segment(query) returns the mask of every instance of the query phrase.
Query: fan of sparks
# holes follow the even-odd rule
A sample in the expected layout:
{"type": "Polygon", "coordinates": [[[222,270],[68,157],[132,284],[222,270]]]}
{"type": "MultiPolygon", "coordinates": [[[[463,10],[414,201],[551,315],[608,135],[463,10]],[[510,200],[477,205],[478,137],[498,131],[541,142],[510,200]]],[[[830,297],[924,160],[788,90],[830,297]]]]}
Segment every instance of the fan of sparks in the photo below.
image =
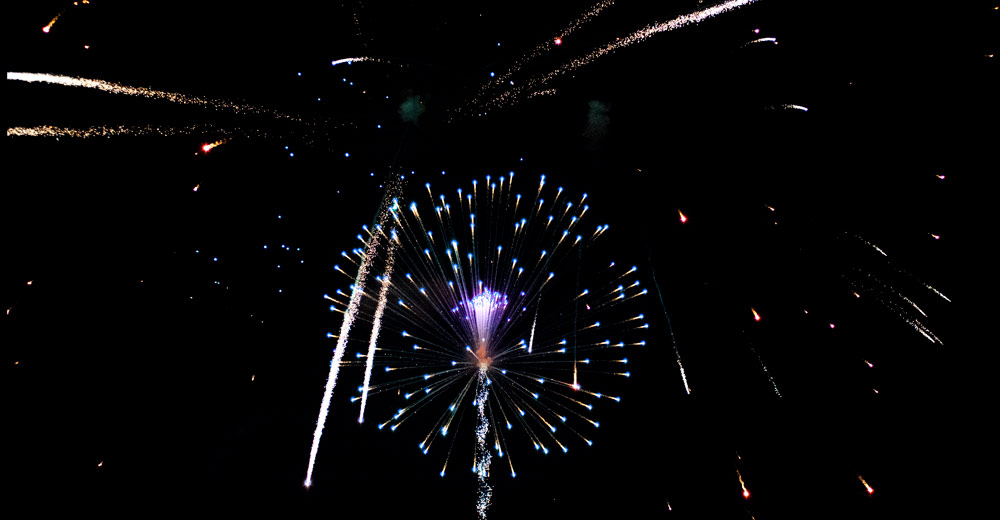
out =
{"type": "MultiPolygon", "coordinates": [[[[354,363],[366,366],[365,384],[358,388],[362,422],[368,395],[398,402],[377,427],[394,431],[417,415],[425,418],[411,421],[424,432],[417,446],[424,453],[444,451],[443,477],[452,455],[455,433],[463,424],[476,434],[478,445],[490,445],[515,477],[515,467],[505,446],[520,430],[539,452],[568,451],[574,443],[592,445],[593,430],[600,426],[596,413],[603,402],[620,402],[620,396],[605,391],[630,376],[628,350],[645,345],[646,317],[637,311],[647,290],[640,283],[636,266],[616,264],[604,239],[608,224],[587,224],[590,211],[586,194],[571,200],[561,187],[551,191],[542,176],[535,191],[523,197],[514,187],[514,171],[507,176],[490,177],[448,194],[434,192],[428,183],[425,202],[392,200],[384,221],[358,235],[362,246],[341,255],[374,280],[376,289],[364,294],[353,319],[372,328],[370,335],[359,331],[354,363]]],[[[491,454],[476,452],[471,467],[482,479],[491,454]]],[[[331,310],[349,312],[349,293],[338,289],[331,310]]],[[[339,265],[334,268],[354,281],[353,290],[365,282],[339,265]]]]}

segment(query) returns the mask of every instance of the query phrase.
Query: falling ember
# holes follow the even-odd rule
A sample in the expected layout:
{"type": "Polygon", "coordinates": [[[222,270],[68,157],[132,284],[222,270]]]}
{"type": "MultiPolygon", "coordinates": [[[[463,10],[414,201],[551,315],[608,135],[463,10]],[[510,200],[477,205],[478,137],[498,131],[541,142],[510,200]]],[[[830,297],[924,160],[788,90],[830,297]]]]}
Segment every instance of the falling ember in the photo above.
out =
{"type": "Polygon", "coordinates": [[[877,394],[880,392],[877,389],[873,388],[874,393],[877,394]]]}
{"type": "Polygon", "coordinates": [[[761,317],[755,309],[751,308],[754,318],[755,321],[758,322],[761,320],[761,317]]]}
{"type": "Polygon", "coordinates": [[[939,174],[935,176],[940,180],[944,180],[945,179],[945,175],[941,174],[939,174]]]}
{"type": "Polygon", "coordinates": [[[940,238],[940,236],[932,233],[930,233],[930,236],[934,238],[935,240],[939,240],[940,238]]]}
{"type": "Polygon", "coordinates": [[[868,361],[869,360],[864,360],[864,361],[867,365],[869,368],[873,368],[874,364],[868,361]]]}
{"type": "Polygon", "coordinates": [[[208,153],[213,149],[225,143],[227,139],[222,139],[215,142],[203,144],[201,148],[204,153],[208,153]]]}
{"type": "Polygon", "coordinates": [[[680,222],[682,223],[686,223],[688,219],[687,218],[680,210],[678,210],[680,222]]]}
{"type": "Polygon", "coordinates": [[[27,281],[27,285],[29,286],[32,285],[33,281],[32,280],[28,280],[30,281],[27,281]]]}
{"type": "Polygon", "coordinates": [[[255,379],[255,375],[252,375],[251,377],[251,381],[252,383],[255,379]]]}
{"type": "Polygon", "coordinates": [[[562,44],[562,40],[560,37],[556,37],[554,40],[554,44],[557,45],[557,46],[562,44]]]}
{"type": "Polygon", "coordinates": [[[100,461],[97,465],[97,467],[102,467],[103,465],[103,461],[100,461]]]}
{"type": "Polygon", "coordinates": [[[874,489],[867,483],[863,477],[859,474],[858,477],[860,481],[864,486],[869,495],[873,495],[874,489]]]}
{"type": "Polygon", "coordinates": [[[194,188],[193,186],[193,191],[196,192],[197,192],[200,186],[200,184],[197,184],[194,188]]]}
{"type": "Polygon", "coordinates": [[[742,476],[739,471],[738,469],[737,472],[738,477],[742,490],[742,495],[745,499],[749,499],[750,493],[747,488],[742,478],[742,476]]]}
{"type": "Polygon", "coordinates": [[[834,329],[835,328],[835,324],[833,323],[829,323],[829,327],[830,329],[834,329]]]}

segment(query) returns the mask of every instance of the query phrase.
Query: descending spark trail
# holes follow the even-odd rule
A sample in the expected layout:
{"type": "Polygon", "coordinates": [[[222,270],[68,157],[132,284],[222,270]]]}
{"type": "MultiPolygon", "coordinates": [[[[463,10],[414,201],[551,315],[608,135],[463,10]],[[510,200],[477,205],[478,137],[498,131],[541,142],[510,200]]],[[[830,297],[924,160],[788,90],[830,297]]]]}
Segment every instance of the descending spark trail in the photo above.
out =
{"type": "Polygon", "coordinates": [[[689,25],[696,24],[714,17],[753,3],[758,0],[730,0],[714,6],[692,12],[661,23],[651,24],[624,37],[620,37],[586,54],[556,68],[550,72],[539,77],[530,79],[504,92],[485,104],[500,107],[515,103],[521,96],[537,89],[552,80],[589,64],[600,58],[619,50],[642,42],[656,34],[673,31],[689,25]]]}
{"type": "Polygon", "coordinates": [[[490,381],[486,374],[487,368],[484,364],[479,370],[476,398],[479,422],[476,431],[476,455],[475,470],[477,474],[478,486],[477,512],[480,519],[485,520],[487,510],[490,504],[492,495],[492,488],[488,485],[489,470],[492,454],[487,445],[487,438],[489,431],[489,421],[485,411],[486,404],[489,396],[489,387],[490,381]]]}
{"type": "Polygon", "coordinates": [[[742,495],[745,499],[749,499],[750,493],[747,488],[741,474],[737,468],[737,473],[739,482],[742,489],[742,495]]]}
{"type": "Polygon", "coordinates": [[[363,423],[376,349],[376,345],[380,331],[382,318],[384,313],[387,301],[387,295],[394,263],[394,255],[395,249],[394,245],[391,241],[387,253],[387,264],[381,280],[381,287],[377,307],[374,316],[372,330],[369,343],[369,347],[366,359],[366,366],[358,422],[363,423]]]}
{"type": "MultiPolygon", "coordinates": [[[[369,273],[371,261],[377,253],[382,232],[378,231],[373,235],[365,250],[357,273],[348,305],[345,311],[336,346],[323,396],[311,447],[306,478],[304,484],[307,488],[311,486],[314,467],[320,441],[329,411],[330,403],[349,334],[359,310],[360,300],[364,296],[365,284],[369,273]]],[[[388,220],[390,213],[390,206],[387,202],[391,199],[391,195],[400,188],[398,182],[394,182],[386,191],[386,195],[376,219],[376,229],[381,230],[382,224],[388,220]]]]}
{"type": "Polygon", "coordinates": [[[750,349],[754,354],[757,358],[759,363],[772,386],[776,395],[780,398],[783,397],[779,390],[774,379],[768,369],[763,360],[754,348],[750,346],[750,349]]]}
{"type": "Polygon", "coordinates": [[[874,493],[874,489],[867,483],[863,477],[859,474],[858,477],[860,481],[864,486],[869,495],[871,495],[874,493]]]}
{"type": "Polygon", "coordinates": [[[225,109],[237,114],[265,114],[281,119],[301,121],[299,118],[268,109],[235,103],[223,100],[217,100],[140,87],[134,87],[106,81],[68,76],[39,73],[7,72],[7,81],[20,81],[30,83],[45,83],[73,87],[80,87],[94,89],[117,95],[121,95],[166,101],[179,104],[204,106],[215,109],[225,109]]]}
{"type": "Polygon", "coordinates": [[[677,365],[678,365],[681,377],[687,394],[690,395],[691,391],[682,362],[677,343],[672,327],[670,319],[655,273],[655,268],[652,267],[652,259],[650,258],[651,275],[665,316],[667,321],[668,332],[669,331],[677,365]]]}
{"type": "Polygon", "coordinates": [[[64,11],[60,11],[49,23],[44,26],[43,26],[42,30],[45,34],[49,33],[52,27],[58,20],[60,18],[64,11]]]}

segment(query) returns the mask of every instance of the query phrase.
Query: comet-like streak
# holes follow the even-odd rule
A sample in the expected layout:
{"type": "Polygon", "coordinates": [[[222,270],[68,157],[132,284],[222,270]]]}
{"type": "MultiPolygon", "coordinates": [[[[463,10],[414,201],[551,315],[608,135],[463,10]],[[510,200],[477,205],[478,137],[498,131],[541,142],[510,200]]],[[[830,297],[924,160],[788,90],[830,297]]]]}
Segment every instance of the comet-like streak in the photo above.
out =
{"type": "Polygon", "coordinates": [[[393,242],[390,243],[387,253],[387,265],[381,280],[381,287],[377,307],[374,316],[372,330],[369,343],[369,347],[366,359],[366,365],[359,417],[358,422],[363,423],[376,349],[377,342],[381,326],[382,317],[384,313],[387,301],[387,293],[390,285],[390,281],[394,263],[394,257],[395,247],[393,242]]]}
{"type": "Polygon", "coordinates": [[[869,495],[873,494],[874,490],[865,480],[859,473],[858,475],[857,475],[860,481],[864,486],[869,495]]]}
{"type": "Polygon", "coordinates": [[[42,73],[7,72],[6,80],[11,81],[20,81],[30,83],[45,83],[64,86],[88,88],[99,90],[113,94],[167,101],[178,104],[197,105],[218,109],[226,109],[238,114],[266,114],[281,119],[301,121],[299,118],[268,109],[239,104],[223,100],[217,100],[171,92],[157,90],[143,87],[134,87],[101,80],[42,73]]]}
{"type": "MultiPolygon", "coordinates": [[[[368,243],[362,261],[359,266],[348,305],[345,311],[332,361],[313,437],[306,478],[304,482],[305,487],[310,487],[312,483],[312,475],[320,441],[329,411],[330,403],[351,328],[358,312],[361,300],[364,295],[365,285],[369,273],[371,260],[376,256],[382,233],[376,233],[368,243]]],[[[401,188],[399,181],[389,185],[376,219],[378,230],[390,217],[391,209],[395,203],[394,196],[401,188]]]]}

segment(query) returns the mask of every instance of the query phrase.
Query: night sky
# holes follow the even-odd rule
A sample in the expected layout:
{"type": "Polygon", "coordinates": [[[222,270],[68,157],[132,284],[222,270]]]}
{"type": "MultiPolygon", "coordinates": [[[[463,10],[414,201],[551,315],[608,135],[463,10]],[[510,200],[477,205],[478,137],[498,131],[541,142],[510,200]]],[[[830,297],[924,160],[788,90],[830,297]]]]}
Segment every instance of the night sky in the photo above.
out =
{"type": "MultiPolygon", "coordinates": [[[[526,436],[511,435],[507,449],[517,463],[517,478],[496,470],[489,518],[850,518],[963,517],[961,510],[984,496],[967,465],[987,464],[988,416],[974,362],[987,345],[959,324],[975,295],[966,237],[989,237],[969,200],[984,177],[996,175],[998,30],[997,2],[872,4],[762,1],[632,44],[559,76],[497,108],[470,102],[481,87],[509,69],[517,89],[617,38],[711,5],[703,2],[617,2],[569,34],[560,32],[596,2],[435,3],[431,2],[92,2],[42,1],[6,6],[6,167],[0,177],[0,344],[7,456],[5,508],[143,518],[163,512],[308,516],[473,518],[476,508],[471,425],[456,434],[456,469],[439,478],[442,455],[414,449],[438,416],[428,412],[392,432],[356,422],[360,365],[343,366],[310,488],[302,486],[318,410],[340,319],[322,296],[348,285],[332,268],[364,224],[371,226],[390,182],[401,184],[407,198],[421,195],[426,182],[445,192],[515,170],[526,193],[545,175],[548,183],[587,197],[597,222],[610,224],[603,252],[634,266],[649,293],[640,305],[649,321],[645,347],[629,349],[631,378],[612,383],[622,402],[600,404],[593,447],[567,437],[568,453],[537,453],[526,436]],[[213,100],[198,105],[11,78],[11,71],[74,76],[213,100]],[[114,136],[18,135],[48,125],[64,129],[125,128],[114,136]],[[675,341],[693,392],[687,395],[675,361],[675,341]],[[332,61],[347,57],[378,58],[333,66],[332,61]],[[268,110],[228,110],[220,102],[268,110]]],[[[391,417],[399,404],[382,395],[368,403],[373,418],[391,417]]]]}

